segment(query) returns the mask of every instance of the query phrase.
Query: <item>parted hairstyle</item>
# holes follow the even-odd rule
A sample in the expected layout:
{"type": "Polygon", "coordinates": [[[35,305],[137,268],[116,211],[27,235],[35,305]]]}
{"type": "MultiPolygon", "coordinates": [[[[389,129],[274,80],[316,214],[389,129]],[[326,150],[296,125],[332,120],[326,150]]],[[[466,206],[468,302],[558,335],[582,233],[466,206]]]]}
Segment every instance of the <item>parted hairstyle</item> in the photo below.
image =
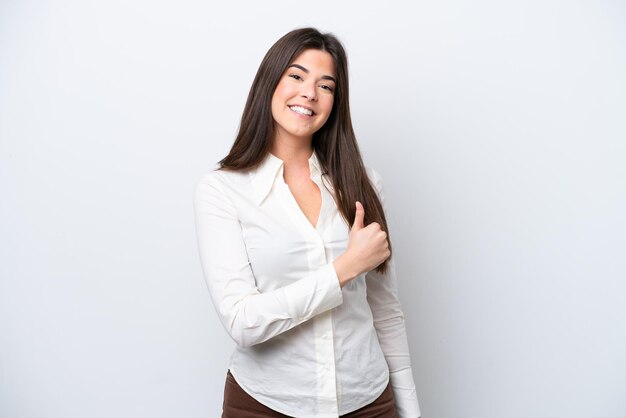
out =
{"type": "MultiPolygon", "coordinates": [[[[271,109],[272,97],[280,79],[289,66],[304,50],[311,49],[326,51],[332,56],[334,63],[336,85],[332,110],[326,122],[313,136],[312,145],[317,154],[322,171],[332,183],[339,212],[349,225],[353,224],[356,210],[355,201],[360,201],[365,209],[364,226],[376,221],[389,234],[383,207],[379,198],[367,175],[358,146],[352,124],[349,103],[348,66],[346,53],[340,41],[331,33],[322,33],[314,28],[300,28],[291,31],[280,38],[267,52],[260,65],[253,82],[247,99],[236,138],[227,156],[218,162],[220,169],[231,171],[246,171],[256,168],[270,151],[275,132],[275,127],[271,109]]],[[[390,257],[374,269],[382,274],[386,273],[390,257]]],[[[388,234],[389,249],[391,252],[391,241],[388,234]]]]}

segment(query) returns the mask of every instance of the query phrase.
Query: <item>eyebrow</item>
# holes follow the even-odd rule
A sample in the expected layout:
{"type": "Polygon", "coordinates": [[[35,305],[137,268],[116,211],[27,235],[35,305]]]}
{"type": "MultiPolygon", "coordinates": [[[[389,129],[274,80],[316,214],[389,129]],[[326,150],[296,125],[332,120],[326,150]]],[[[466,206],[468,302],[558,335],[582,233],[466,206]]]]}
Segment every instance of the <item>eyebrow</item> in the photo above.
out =
{"type": "MultiPolygon", "coordinates": [[[[287,68],[294,67],[299,68],[299,69],[308,74],[310,71],[306,68],[298,64],[292,64],[287,68]]],[[[327,75],[323,75],[321,78],[323,79],[330,80],[336,83],[336,81],[334,77],[327,75]]]]}

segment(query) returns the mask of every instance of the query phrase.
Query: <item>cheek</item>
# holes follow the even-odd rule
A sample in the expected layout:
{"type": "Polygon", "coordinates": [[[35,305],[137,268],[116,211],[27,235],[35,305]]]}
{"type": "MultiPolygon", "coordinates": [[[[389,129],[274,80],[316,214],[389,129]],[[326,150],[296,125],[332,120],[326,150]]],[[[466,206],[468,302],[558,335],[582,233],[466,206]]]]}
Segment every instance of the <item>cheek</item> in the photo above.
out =
{"type": "Polygon", "coordinates": [[[324,105],[325,112],[328,114],[330,114],[333,108],[334,102],[334,98],[332,97],[330,97],[325,100],[324,105]]]}
{"type": "Polygon", "coordinates": [[[281,111],[283,108],[287,99],[286,94],[287,96],[286,87],[283,85],[279,84],[276,88],[272,97],[271,107],[273,113],[281,111]]]}
{"type": "Polygon", "coordinates": [[[279,100],[284,100],[289,98],[294,95],[294,88],[287,83],[282,81],[277,85],[277,86],[274,93],[274,98],[278,99],[279,100]]]}

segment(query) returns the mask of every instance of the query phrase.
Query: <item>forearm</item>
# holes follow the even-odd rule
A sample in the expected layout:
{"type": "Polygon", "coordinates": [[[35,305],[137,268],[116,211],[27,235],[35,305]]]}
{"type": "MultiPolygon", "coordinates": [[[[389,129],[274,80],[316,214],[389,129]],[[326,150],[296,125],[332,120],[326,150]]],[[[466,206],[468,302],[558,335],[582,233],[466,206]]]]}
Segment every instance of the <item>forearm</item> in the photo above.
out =
{"type": "Polygon", "coordinates": [[[238,345],[245,347],[261,343],[298,325],[327,310],[334,308],[344,302],[340,286],[332,264],[328,264],[291,284],[273,291],[261,293],[256,290],[244,296],[241,290],[227,288],[225,293],[214,289],[211,293],[220,318],[228,333],[238,345]]]}

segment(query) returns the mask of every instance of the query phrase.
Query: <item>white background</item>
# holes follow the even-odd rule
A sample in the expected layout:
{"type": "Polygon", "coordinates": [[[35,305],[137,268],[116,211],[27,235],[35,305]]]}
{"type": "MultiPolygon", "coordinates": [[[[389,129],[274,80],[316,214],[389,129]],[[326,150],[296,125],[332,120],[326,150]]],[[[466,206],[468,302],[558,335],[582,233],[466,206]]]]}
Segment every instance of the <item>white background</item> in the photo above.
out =
{"type": "Polygon", "coordinates": [[[313,2],[101,1],[0,1],[0,414],[1,418],[219,417],[231,340],[220,325],[210,301],[198,260],[192,205],[193,187],[231,147],[251,82],[265,52],[286,31],[309,24],[334,33],[345,43],[350,62],[353,121],[366,163],[383,175],[417,388],[424,418],[624,418],[626,407],[626,4],[618,1],[531,1],[313,2]]]}

